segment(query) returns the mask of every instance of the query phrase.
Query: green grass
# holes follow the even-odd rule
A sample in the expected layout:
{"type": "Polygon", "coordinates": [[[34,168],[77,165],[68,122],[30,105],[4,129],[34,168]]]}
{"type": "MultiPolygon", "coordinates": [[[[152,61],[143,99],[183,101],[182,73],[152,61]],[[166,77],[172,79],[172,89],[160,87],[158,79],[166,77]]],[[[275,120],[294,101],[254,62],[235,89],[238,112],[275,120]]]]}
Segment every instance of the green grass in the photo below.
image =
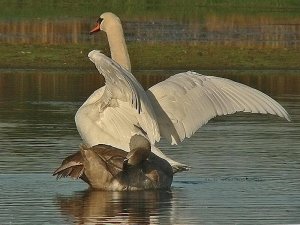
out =
{"type": "Polygon", "coordinates": [[[132,43],[129,47],[130,54],[133,67],[139,69],[202,69],[281,69],[285,68],[292,69],[300,68],[299,62],[300,54],[299,49],[267,48],[263,48],[259,49],[255,48],[216,46],[209,46],[202,44],[193,45],[180,43],[172,44],[156,44],[132,43]]]}
{"type": "MultiPolygon", "coordinates": [[[[131,42],[128,47],[133,69],[188,69],[192,70],[201,69],[300,69],[299,61],[300,55],[299,49],[271,48],[264,48],[213,46],[209,46],[201,44],[193,45],[182,43],[170,44],[160,43],[152,44],[131,42]]],[[[95,49],[95,46],[89,45],[78,45],[74,44],[64,45],[24,45],[2,44],[0,47],[0,68],[14,69],[19,68],[26,68],[31,69],[36,68],[55,69],[59,68],[66,69],[94,69],[93,64],[88,60],[87,55],[90,50],[95,49]]],[[[106,54],[109,55],[109,51],[107,46],[98,47],[106,54]]]]}
{"type": "Polygon", "coordinates": [[[62,1],[52,0],[0,0],[0,19],[18,19],[23,18],[28,19],[37,18],[41,18],[84,17],[97,16],[106,11],[111,11],[123,18],[130,18],[149,17],[154,18],[158,16],[159,18],[186,19],[198,19],[208,13],[213,13],[220,16],[224,14],[233,13],[248,14],[255,15],[258,13],[266,13],[275,17],[279,16],[290,17],[300,16],[300,0],[184,0],[126,0],[122,1],[116,0],[88,0],[82,1],[66,0],[62,1]]]}

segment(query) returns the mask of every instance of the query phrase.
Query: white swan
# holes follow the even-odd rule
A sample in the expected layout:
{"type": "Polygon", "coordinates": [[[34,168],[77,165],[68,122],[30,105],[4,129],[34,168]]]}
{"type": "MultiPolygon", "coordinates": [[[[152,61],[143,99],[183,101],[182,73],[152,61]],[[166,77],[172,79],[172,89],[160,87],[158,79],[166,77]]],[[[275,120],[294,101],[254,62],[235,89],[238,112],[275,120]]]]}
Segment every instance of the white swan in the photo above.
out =
{"type": "Polygon", "coordinates": [[[105,56],[98,51],[93,51],[89,53],[90,60],[95,63],[96,67],[105,78],[106,85],[94,92],[78,110],[75,117],[77,128],[84,142],[90,146],[105,144],[129,151],[129,138],[135,134],[146,134],[152,145],[151,150],[159,156],[166,159],[172,165],[174,172],[187,169],[186,165],[174,161],[167,157],[153,145],[163,136],[172,144],[179,144],[185,137],[189,137],[212,118],[219,115],[232,114],[236,112],[267,113],[280,116],[290,121],[290,117],[284,108],[274,100],[260,91],[247,86],[227,79],[210,76],[206,76],[190,71],[177,74],[153,86],[145,92],[141,86],[130,72],[130,62],[121,24],[119,18],[111,13],[105,13],[100,16],[95,29],[91,33],[101,30],[105,31],[108,37],[112,59],[105,56]]]}
{"type": "Polygon", "coordinates": [[[90,31],[90,35],[101,30],[105,31],[107,35],[108,40],[111,53],[111,58],[113,59],[125,68],[130,71],[131,71],[131,65],[129,56],[123,33],[123,29],[119,18],[115,15],[113,13],[107,12],[108,13],[103,13],[97,21],[95,28],[90,31]]]}

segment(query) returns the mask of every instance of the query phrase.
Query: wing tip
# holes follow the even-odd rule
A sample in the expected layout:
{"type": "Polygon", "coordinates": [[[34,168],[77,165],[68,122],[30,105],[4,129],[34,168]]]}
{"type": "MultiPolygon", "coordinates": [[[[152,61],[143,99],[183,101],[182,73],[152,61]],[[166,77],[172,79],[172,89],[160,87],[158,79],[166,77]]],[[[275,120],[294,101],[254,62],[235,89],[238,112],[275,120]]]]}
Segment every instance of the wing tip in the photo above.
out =
{"type": "Polygon", "coordinates": [[[281,117],[286,119],[288,122],[292,122],[292,119],[290,115],[286,112],[285,113],[282,117],[281,115],[281,117]]]}

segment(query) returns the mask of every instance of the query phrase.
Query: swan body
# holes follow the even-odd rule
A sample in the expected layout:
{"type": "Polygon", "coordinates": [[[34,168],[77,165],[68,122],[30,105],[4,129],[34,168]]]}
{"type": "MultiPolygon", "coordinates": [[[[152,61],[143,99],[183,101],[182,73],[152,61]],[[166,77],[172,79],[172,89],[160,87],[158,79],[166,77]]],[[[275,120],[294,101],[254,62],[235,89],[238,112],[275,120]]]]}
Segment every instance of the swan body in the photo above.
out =
{"type": "Polygon", "coordinates": [[[145,135],[151,143],[151,152],[167,160],[172,166],[174,172],[185,170],[189,167],[165,156],[155,145],[163,136],[172,144],[178,144],[185,138],[190,136],[215,116],[231,114],[236,112],[267,113],[282,117],[290,121],[290,117],[284,108],[277,102],[265,94],[248,86],[223,78],[203,75],[190,71],[177,74],[157,84],[145,91],[130,72],[131,67],[120,20],[113,13],[105,13],[100,16],[97,26],[92,33],[101,29],[105,30],[107,34],[111,51],[112,59],[95,50],[89,53],[89,57],[99,71],[105,78],[105,86],[95,91],[78,110],[75,117],[77,128],[83,140],[89,147],[100,144],[110,145],[128,152],[129,148],[130,137],[136,134],[145,135]],[[119,48],[122,57],[114,55],[119,48]],[[118,38],[111,36],[110,32],[119,35],[118,38]],[[128,60],[121,59],[128,58],[128,60]]]}
{"type": "Polygon", "coordinates": [[[165,160],[151,153],[151,146],[149,142],[145,137],[138,135],[134,135],[130,140],[130,152],[128,153],[123,150],[107,145],[100,144],[89,148],[82,145],[80,151],[68,157],[63,161],[61,166],[53,173],[58,178],[70,176],[75,179],[81,178],[84,181],[93,189],[113,191],[129,191],[138,190],[161,189],[170,189],[173,178],[173,171],[171,165],[165,160]]]}

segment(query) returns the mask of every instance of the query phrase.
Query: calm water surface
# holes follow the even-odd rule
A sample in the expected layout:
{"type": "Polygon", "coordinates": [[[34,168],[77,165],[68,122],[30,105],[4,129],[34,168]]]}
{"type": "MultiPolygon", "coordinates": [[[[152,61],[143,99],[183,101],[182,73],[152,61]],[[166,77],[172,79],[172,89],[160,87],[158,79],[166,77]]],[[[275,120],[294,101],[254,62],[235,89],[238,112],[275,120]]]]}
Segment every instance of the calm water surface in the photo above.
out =
{"type": "MultiPolygon", "coordinates": [[[[77,72],[67,75],[65,71],[43,71],[14,72],[0,71],[0,224],[155,224],[291,224],[300,223],[300,71],[289,72],[277,71],[205,71],[210,75],[222,75],[262,90],[280,102],[291,115],[293,121],[289,123],[277,117],[242,114],[217,118],[207,124],[190,139],[186,140],[179,146],[170,146],[163,142],[159,144],[166,154],[193,167],[190,171],[176,175],[170,192],[145,191],[129,193],[89,191],[87,185],[80,181],[68,179],[56,180],[51,174],[66,156],[76,151],[81,141],[74,124],[74,114],[82,102],[104,81],[93,71],[77,72]]],[[[170,71],[136,71],[136,75],[146,88],[165,78],[161,75],[175,73],[170,71]]]]}

